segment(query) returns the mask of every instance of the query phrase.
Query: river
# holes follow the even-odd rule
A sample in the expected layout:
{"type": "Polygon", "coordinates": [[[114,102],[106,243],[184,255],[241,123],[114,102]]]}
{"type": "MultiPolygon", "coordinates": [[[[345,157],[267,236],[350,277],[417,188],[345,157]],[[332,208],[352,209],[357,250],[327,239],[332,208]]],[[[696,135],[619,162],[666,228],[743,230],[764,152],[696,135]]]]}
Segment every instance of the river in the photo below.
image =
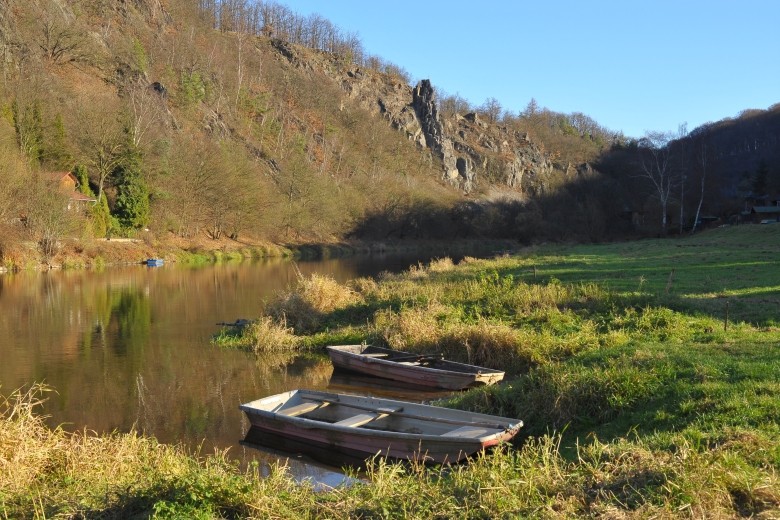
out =
{"type": "MultiPolygon", "coordinates": [[[[296,477],[331,485],[338,474],[309,460],[253,449],[240,443],[249,426],[237,405],[268,395],[297,388],[383,393],[378,388],[355,387],[352,381],[332,376],[332,368],[325,354],[256,356],[249,353],[219,349],[210,340],[221,328],[218,323],[259,317],[266,301],[295,282],[298,270],[305,276],[315,272],[329,275],[341,282],[386,271],[397,272],[428,258],[386,255],[296,262],[283,259],[192,268],[173,265],[111,267],[101,271],[52,271],[41,273],[24,272],[0,275],[0,394],[7,396],[16,389],[43,382],[53,390],[41,410],[52,427],[61,426],[69,431],[86,430],[98,433],[140,431],[166,443],[181,443],[204,454],[229,447],[229,455],[243,462],[258,460],[267,466],[276,462],[287,463],[296,477]]],[[[390,392],[388,396],[413,399],[426,396],[390,392]]]]}

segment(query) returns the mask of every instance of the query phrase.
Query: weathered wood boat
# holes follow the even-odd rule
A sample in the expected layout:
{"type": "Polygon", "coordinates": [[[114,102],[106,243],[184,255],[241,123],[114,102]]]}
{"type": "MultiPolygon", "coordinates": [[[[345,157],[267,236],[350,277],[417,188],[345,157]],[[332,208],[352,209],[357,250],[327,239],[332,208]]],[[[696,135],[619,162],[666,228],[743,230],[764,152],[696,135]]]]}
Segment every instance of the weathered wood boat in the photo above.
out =
{"type": "Polygon", "coordinates": [[[445,360],[439,355],[414,354],[380,347],[364,345],[339,345],[326,348],[334,367],[341,369],[406,383],[421,387],[438,388],[457,390],[469,387],[493,384],[503,379],[505,373],[498,370],[445,360]]]}
{"type": "Polygon", "coordinates": [[[393,459],[438,463],[455,463],[481,451],[512,439],[523,425],[519,420],[408,402],[310,390],[293,390],[240,405],[254,428],[267,433],[305,443],[315,448],[332,450],[348,456],[367,459],[377,455],[393,459]]]}

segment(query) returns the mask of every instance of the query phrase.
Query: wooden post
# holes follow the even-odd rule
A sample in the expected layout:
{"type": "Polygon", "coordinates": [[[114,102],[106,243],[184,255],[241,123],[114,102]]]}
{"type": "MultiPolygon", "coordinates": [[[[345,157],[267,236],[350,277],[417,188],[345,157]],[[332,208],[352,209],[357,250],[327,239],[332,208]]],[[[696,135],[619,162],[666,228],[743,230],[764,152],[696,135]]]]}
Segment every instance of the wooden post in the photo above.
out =
{"type": "Polygon", "coordinates": [[[727,299],[726,304],[725,310],[724,325],[724,332],[726,332],[728,328],[729,314],[729,302],[727,299]]]}

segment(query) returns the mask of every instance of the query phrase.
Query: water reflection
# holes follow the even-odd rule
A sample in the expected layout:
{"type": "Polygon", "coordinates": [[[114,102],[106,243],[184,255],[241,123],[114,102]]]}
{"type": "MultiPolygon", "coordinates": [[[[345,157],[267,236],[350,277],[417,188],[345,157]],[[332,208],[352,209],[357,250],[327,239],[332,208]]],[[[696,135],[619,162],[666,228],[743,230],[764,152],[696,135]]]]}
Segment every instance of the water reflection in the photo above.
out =
{"type": "Polygon", "coordinates": [[[230,448],[233,456],[244,462],[257,458],[257,451],[237,446],[250,427],[237,405],[265,396],[297,388],[325,389],[334,384],[331,365],[324,354],[301,356],[286,354],[258,358],[252,354],[218,349],[209,342],[219,328],[218,323],[260,316],[264,302],[296,280],[298,269],[304,276],[316,272],[330,275],[339,281],[407,268],[420,259],[392,257],[365,257],[296,263],[279,259],[250,264],[211,266],[192,270],[171,265],[150,269],[142,265],[107,269],[101,272],[87,271],[7,274],[0,276],[0,394],[37,382],[45,382],[57,392],[43,407],[50,424],[72,430],[88,429],[99,433],[136,430],[153,435],[164,443],[181,443],[207,453],[214,448],[230,448]]]}

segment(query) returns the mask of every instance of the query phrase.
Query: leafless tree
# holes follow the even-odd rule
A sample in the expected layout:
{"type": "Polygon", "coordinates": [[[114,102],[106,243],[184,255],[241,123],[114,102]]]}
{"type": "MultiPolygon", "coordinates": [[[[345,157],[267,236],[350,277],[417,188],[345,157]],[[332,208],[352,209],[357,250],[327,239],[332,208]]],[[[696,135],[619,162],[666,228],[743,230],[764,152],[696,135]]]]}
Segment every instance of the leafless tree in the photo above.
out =
{"type": "Polygon", "coordinates": [[[698,225],[702,206],[704,201],[706,178],[707,180],[707,171],[709,156],[708,146],[704,139],[702,138],[697,147],[696,154],[696,162],[700,172],[700,193],[693,225],[691,231],[691,235],[695,232],[698,225]]]}
{"type": "Polygon", "coordinates": [[[60,23],[47,18],[43,22],[42,37],[39,43],[39,46],[47,59],[54,63],[58,63],[68,57],[70,61],[74,60],[78,58],[78,51],[83,42],[83,38],[80,33],[69,26],[60,23]]]}
{"type": "Polygon", "coordinates": [[[68,210],[67,196],[44,180],[35,178],[28,186],[28,197],[24,209],[24,213],[27,218],[27,225],[32,237],[37,243],[40,251],[45,261],[49,261],[58,251],[60,239],[72,233],[75,229],[78,217],[76,211],[68,210]]]}
{"type": "Polygon", "coordinates": [[[103,194],[107,179],[122,159],[121,154],[124,144],[120,124],[116,117],[118,111],[107,104],[95,100],[92,104],[94,111],[88,112],[82,112],[79,116],[79,123],[80,129],[79,138],[84,160],[90,165],[97,176],[98,194],[98,201],[103,194]]]}
{"type": "Polygon", "coordinates": [[[487,99],[479,108],[479,109],[488,119],[492,124],[498,121],[503,110],[503,109],[499,101],[495,98],[492,97],[487,99]]]}
{"type": "Polygon", "coordinates": [[[131,120],[130,129],[132,142],[135,147],[141,147],[149,131],[164,121],[165,107],[160,95],[142,81],[133,85],[129,89],[128,101],[131,120]]]}
{"type": "Polygon", "coordinates": [[[673,188],[676,180],[673,171],[671,160],[671,148],[668,146],[673,136],[670,132],[648,132],[640,141],[640,171],[639,176],[649,181],[659,201],[661,213],[661,233],[666,234],[668,226],[668,218],[667,211],[673,188]]]}
{"type": "Polygon", "coordinates": [[[678,132],[676,138],[678,144],[679,152],[678,156],[680,160],[679,165],[680,196],[679,205],[680,210],[679,221],[679,232],[682,236],[684,225],[684,196],[685,184],[687,179],[686,170],[686,162],[687,156],[685,152],[685,148],[687,141],[688,132],[687,127],[687,123],[683,123],[678,126],[678,132]]]}

